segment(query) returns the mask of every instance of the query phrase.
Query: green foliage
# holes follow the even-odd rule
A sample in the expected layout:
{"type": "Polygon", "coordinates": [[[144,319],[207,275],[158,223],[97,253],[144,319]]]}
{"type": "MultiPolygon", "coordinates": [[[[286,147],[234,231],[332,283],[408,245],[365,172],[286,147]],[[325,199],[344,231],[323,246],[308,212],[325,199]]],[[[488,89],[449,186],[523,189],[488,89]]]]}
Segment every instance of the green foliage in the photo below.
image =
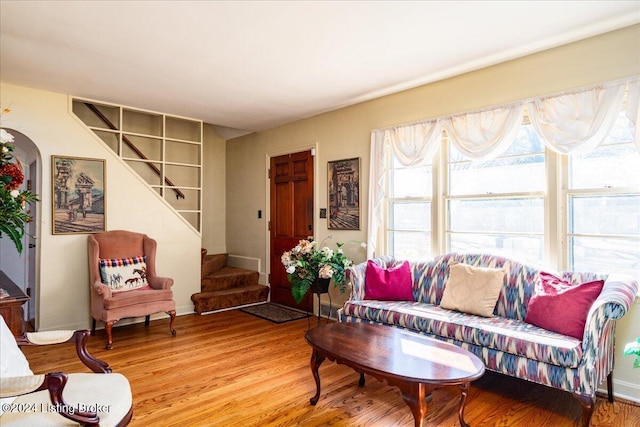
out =
{"type": "Polygon", "coordinates": [[[636,358],[633,365],[634,368],[640,368],[640,338],[637,338],[635,342],[633,342],[626,344],[624,351],[625,356],[630,355],[634,355],[637,357],[636,358]]]}
{"type": "Polygon", "coordinates": [[[32,219],[30,211],[26,209],[28,204],[32,204],[38,201],[37,196],[28,191],[17,189],[22,185],[24,177],[22,170],[22,165],[13,156],[14,147],[11,143],[13,140],[13,136],[1,128],[0,151],[0,239],[6,234],[14,244],[19,254],[23,251],[22,239],[25,233],[25,227],[32,219]]]}

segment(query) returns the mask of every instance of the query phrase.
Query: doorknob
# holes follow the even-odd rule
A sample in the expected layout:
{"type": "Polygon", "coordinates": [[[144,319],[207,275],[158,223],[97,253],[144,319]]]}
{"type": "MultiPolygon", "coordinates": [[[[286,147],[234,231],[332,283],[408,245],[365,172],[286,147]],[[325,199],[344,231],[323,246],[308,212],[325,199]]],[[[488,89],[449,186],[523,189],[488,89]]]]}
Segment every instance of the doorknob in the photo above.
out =
{"type": "Polygon", "coordinates": [[[34,248],[37,246],[33,243],[30,243],[28,246],[28,248],[34,248]]]}

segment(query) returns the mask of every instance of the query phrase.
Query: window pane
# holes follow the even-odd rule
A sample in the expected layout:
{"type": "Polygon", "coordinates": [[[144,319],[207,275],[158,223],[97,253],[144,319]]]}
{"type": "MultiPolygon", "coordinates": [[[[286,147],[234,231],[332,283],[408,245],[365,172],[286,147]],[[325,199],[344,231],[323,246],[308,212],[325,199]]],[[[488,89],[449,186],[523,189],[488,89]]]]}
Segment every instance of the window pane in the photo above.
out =
{"type": "Polygon", "coordinates": [[[540,198],[523,199],[518,197],[508,199],[480,199],[452,200],[448,202],[449,230],[456,232],[490,232],[513,233],[544,233],[544,200],[540,198]]]}
{"type": "Polygon", "coordinates": [[[572,252],[570,255],[570,264],[569,266],[571,270],[587,272],[624,273],[632,275],[636,280],[640,280],[640,237],[634,238],[609,238],[587,237],[574,237],[569,239],[572,252]]]}
{"type": "Polygon", "coordinates": [[[430,231],[431,227],[431,202],[403,202],[401,203],[392,203],[390,211],[389,228],[393,230],[409,230],[430,231]]]}
{"type": "Polygon", "coordinates": [[[622,111],[619,115],[615,125],[603,144],[597,149],[585,154],[569,156],[569,166],[570,188],[575,189],[617,187],[631,187],[640,188],[640,154],[633,142],[634,125],[628,119],[626,112],[622,111]]]}
{"type": "Polygon", "coordinates": [[[391,194],[393,198],[410,197],[431,198],[432,188],[432,166],[426,167],[395,169],[391,171],[391,194]]]}
{"type": "Polygon", "coordinates": [[[451,195],[461,195],[495,193],[509,193],[525,191],[543,191],[545,187],[544,152],[544,146],[530,125],[522,125],[511,146],[496,159],[480,161],[474,161],[461,154],[453,145],[449,143],[449,183],[451,195]]]}
{"type": "Polygon", "coordinates": [[[640,235],[640,195],[604,195],[602,196],[571,196],[569,201],[570,219],[569,234],[606,235],[621,235],[636,236],[640,235]]]}
{"type": "Polygon", "coordinates": [[[409,232],[405,231],[397,232],[390,232],[388,236],[390,253],[394,255],[397,259],[418,260],[426,260],[431,258],[431,234],[428,232],[409,232]]]}
{"type": "Polygon", "coordinates": [[[587,154],[571,156],[569,157],[570,171],[570,186],[574,189],[617,187],[629,187],[640,188],[640,154],[634,144],[625,144],[621,145],[609,145],[603,146],[587,154]]]}
{"type": "Polygon", "coordinates": [[[618,144],[633,141],[635,126],[629,119],[626,110],[622,110],[618,115],[616,122],[613,127],[611,131],[605,140],[604,145],[612,144],[618,144]]]}
{"type": "Polygon", "coordinates": [[[451,252],[475,252],[488,253],[515,259],[536,266],[541,266],[543,261],[543,236],[520,236],[493,234],[466,234],[448,233],[448,246],[451,252]]]}
{"type": "Polygon", "coordinates": [[[450,195],[463,195],[496,193],[511,193],[527,191],[544,191],[545,185],[544,154],[503,158],[485,161],[453,163],[449,165],[450,181],[450,195]]]}

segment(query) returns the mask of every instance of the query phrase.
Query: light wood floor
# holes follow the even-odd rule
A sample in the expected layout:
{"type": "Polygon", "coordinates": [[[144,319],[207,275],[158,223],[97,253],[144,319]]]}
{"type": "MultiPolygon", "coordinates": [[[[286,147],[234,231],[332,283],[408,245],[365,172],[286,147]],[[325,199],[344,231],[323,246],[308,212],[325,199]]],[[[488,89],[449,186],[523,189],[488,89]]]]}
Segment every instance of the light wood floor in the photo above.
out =
{"type": "MultiPolygon", "coordinates": [[[[134,416],[132,426],[413,426],[413,418],[398,390],[368,376],[365,387],[358,387],[359,375],[349,368],[326,360],[320,368],[322,386],[320,400],[315,408],[308,403],[316,391],[309,367],[310,349],[304,339],[305,330],[317,323],[315,317],[278,325],[235,310],[205,316],[189,315],[176,318],[177,336],[168,335],[168,320],[152,321],[149,329],[140,324],[114,328],[114,349],[104,351],[104,335],[101,330],[90,340],[89,349],[93,355],[108,362],[114,370],[127,376],[133,386],[134,416]]],[[[488,372],[472,385],[464,419],[473,426],[572,426],[580,418],[581,406],[566,393],[488,372]]],[[[88,370],[76,359],[73,345],[44,347],[24,347],[25,352],[35,373],[55,371],[76,372],[88,370]]],[[[640,426],[640,407],[617,401],[611,404],[599,396],[591,426],[640,426]]],[[[434,391],[424,426],[459,426],[457,416],[458,388],[443,388],[434,391]]]]}

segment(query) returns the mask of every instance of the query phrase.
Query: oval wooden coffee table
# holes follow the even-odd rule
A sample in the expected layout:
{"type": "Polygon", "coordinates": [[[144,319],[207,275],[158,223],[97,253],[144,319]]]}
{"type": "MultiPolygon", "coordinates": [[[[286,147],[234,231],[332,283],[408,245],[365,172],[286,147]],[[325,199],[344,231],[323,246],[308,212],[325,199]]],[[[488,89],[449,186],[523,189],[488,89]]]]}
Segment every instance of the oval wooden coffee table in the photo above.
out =
{"type": "Polygon", "coordinates": [[[485,368],[481,360],[471,353],[457,346],[395,327],[360,323],[332,323],[318,326],[306,332],[305,338],[313,349],[310,362],[312,373],[316,383],[316,394],[309,400],[313,406],[318,402],[320,395],[320,379],[318,369],[325,358],[349,366],[361,375],[359,385],[364,386],[364,374],[368,374],[379,380],[385,380],[388,384],[399,388],[403,398],[413,413],[416,427],[422,426],[427,409],[426,397],[438,386],[460,386],[461,396],[458,413],[460,425],[468,427],[463,418],[465,403],[471,381],[478,379],[484,374],[485,368]]]}

